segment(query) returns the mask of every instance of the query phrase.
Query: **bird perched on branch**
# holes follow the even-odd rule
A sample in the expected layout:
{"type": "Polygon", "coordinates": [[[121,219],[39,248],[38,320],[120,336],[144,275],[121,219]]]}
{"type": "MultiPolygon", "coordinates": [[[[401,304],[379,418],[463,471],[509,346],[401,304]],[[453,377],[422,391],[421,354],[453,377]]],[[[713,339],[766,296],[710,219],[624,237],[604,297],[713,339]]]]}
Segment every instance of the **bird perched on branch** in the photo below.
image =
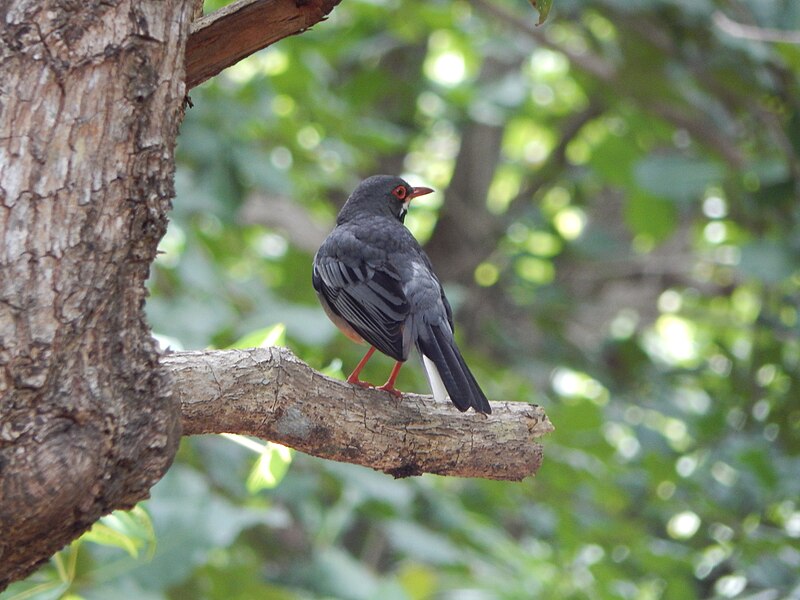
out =
{"type": "Polygon", "coordinates": [[[370,387],[359,379],[359,374],[376,349],[396,360],[388,381],[380,388],[399,395],[394,386],[400,369],[414,346],[420,352],[434,398],[443,402],[448,395],[460,412],[471,408],[480,413],[491,413],[489,402],[470,371],[454,341],[452,311],[427,255],[403,223],[411,199],[433,192],[430,188],[412,186],[398,176],[376,175],[361,182],[340,211],[335,227],[318,250],[313,263],[313,284],[325,312],[344,334],[356,342],[369,344],[370,348],[347,379],[350,383],[370,387]]]}

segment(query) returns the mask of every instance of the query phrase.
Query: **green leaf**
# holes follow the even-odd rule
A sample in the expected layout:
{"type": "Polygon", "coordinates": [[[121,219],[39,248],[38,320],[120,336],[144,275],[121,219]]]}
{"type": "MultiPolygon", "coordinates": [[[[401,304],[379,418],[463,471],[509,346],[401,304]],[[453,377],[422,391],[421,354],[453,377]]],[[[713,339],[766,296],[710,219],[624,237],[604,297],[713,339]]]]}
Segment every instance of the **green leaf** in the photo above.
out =
{"type": "Polygon", "coordinates": [[[549,13],[552,6],[553,0],[529,0],[533,8],[539,12],[539,19],[536,25],[541,25],[547,18],[549,13]]]}
{"type": "Polygon", "coordinates": [[[91,530],[85,534],[84,539],[101,545],[110,546],[120,548],[127,552],[133,558],[137,558],[139,549],[134,541],[130,537],[111,528],[101,523],[96,523],[91,530]]]}
{"type": "Polygon", "coordinates": [[[457,564],[459,560],[463,559],[463,548],[444,535],[410,522],[400,519],[386,523],[385,528],[386,534],[393,547],[405,551],[428,564],[435,565],[457,564]]]}
{"type": "Polygon", "coordinates": [[[661,241],[668,237],[674,229],[676,224],[676,209],[675,204],[646,193],[629,196],[624,211],[625,222],[633,233],[637,235],[645,235],[650,237],[655,241],[661,241]]]}
{"type": "Polygon", "coordinates": [[[345,376],[343,370],[342,371],[343,364],[342,360],[338,358],[334,358],[329,364],[321,369],[320,372],[328,377],[339,379],[344,379],[345,376]]]}
{"type": "Polygon", "coordinates": [[[282,322],[271,326],[253,331],[247,334],[232,344],[229,348],[234,349],[238,349],[258,347],[264,348],[285,345],[286,341],[286,327],[282,322]]]}
{"type": "Polygon", "coordinates": [[[789,249],[775,241],[767,240],[761,240],[744,245],[741,249],[741,257],[739,268],[744,274],[769,284],[776,284],[791,276],[796,270],[798,262],[789,249]]]}
{"type": "Polygon", "coordinates": [[[380,580],[378,576],[362,562],[357,560],[350,554],[344,550],[335,546],[331,546],[323,549],[313,556],[312,576],[324,589],[329,590],[330,596],[352,600],[368,600],[380,597],[387,598],[378,594],[380,580]]]}
{"type": "Polygon", "coordinates": [[[3,594],[3,600],[58,600],[62,598],[64,594],[70,586],[70,582],[63,582],[59,580],[52,580],[41,582],[33,578],[14,583],[7,588],[3,594]]]}
{"type": "Polygon", "coordinates": [[[709,186],[719,184],[724,175],[724,170],[719,163],[680,155],[659,155],[645,157],[637,163],[634,170],[636,183],[644,190],[658,197],[678,202],[686,202],[701,196],[709,186]]]}
{"type": "MultiPolygon", "coordinates": [[[[136,585],[161,595],[146,596],[146,598],[165,598],[167,594],[163,590],[186,579],[195,568],[207,562],[213,550],[230,546],[244,529],[257,525],[266,525],[270,527],[287,527],[289,522],[281,510],[262,506],[251,508],[234,504],[227,498],[213,489],[206,477],[184,465],[174,464],[158,484],[151,489],[152,497],[147,503],[159,541],[155,556],[149,562],[139,561],[130,574],[136,585]]],[[[140,594],[131,592],[118,598],[141,598],[140,594]]],[[[106,599],[109,595],[99,595],[94,597],[106,599]]]]}
{"type": "Polygon", "coordinates": [[[606,181],[618,186],[632,186],[634,165],[641,158],[642,152],[637,145],[633,135],[620,135],[608,134],[592,151],[589,165],[606,181]]]}
{"type": "Polygon", "coordinates": [[[147,547],[149,555],[155,551],[156,539],[149,516],[143,508],[137,506],[129,511],[116,511],[100,519],[81,539],[105,546],[117,547],[125,551],[133,558],[138,558],[140,550],[147,547]]]}
{"type": "Polygon", "coordinates": [[[267,442],[248,477],[246,485],[249,493],[256,493],[264,489],[271,489],[277,486],[285,475],[292,460],[292,451],[287,447],[271,442],[267,442]]]}

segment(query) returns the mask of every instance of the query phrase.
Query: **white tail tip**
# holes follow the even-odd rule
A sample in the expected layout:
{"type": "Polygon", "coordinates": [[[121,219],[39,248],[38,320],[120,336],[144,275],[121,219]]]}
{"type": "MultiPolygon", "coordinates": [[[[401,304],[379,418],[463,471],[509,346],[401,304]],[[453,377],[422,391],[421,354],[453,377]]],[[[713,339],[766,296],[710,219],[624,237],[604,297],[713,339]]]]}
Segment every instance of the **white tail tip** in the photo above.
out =
{"type": "Polygon", "coordinates": [[[426,356],[422,355],[423,362],[427,376],[435,401],[446,403],[448,400],[447,392],[442,379],[435,364],[426,356]]]}

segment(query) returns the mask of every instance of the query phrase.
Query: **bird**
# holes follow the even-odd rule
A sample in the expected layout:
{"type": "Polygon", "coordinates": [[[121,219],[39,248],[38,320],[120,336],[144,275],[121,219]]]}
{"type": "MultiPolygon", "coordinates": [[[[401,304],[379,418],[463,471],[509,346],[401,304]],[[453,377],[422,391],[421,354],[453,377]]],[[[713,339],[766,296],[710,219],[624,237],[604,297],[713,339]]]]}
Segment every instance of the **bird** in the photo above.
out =
{"type": "Polygon", "coordinates": [[[386,383],[378,388],[400,396],[395,384],[398,374],[413,348],[418,349],[435,400],[445,402],[448,396],[458,410],[465,413],[471,406],[476,413],[491,414],[491,408],[486,396],[473,376],[455,342],[452,310],[429,258],[404,222],[411,200],[435,191],[427,187],[413,187],[402,178],[390,175],[374,175],[362,181],[351,194],[338,214],[335,227],[322,243],[313,260],[312,282],[323,309],[332,322],[352,341],[369,344],[369,349],[346,381],[364,387],[373,387],[359,379],[359,374],[377,349],[396,361],[386,383]]]}

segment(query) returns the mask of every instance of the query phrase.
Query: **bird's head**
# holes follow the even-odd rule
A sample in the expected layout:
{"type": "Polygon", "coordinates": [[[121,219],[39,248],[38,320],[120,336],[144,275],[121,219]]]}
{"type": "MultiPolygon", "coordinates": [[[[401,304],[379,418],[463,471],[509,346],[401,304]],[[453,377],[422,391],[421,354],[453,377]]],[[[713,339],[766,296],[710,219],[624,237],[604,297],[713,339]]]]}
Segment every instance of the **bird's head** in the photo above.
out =
{"type": "Polygon", "coordinates": [[[338,216],[337,223],[342,223],[351,219],[369,215],[394,217],[403,223],[410,201],[416,197],[431,193],[432,189],[425,187],[413,187],[400,177],[385,175],[376,175],[363,180],[356,188],[348,199],[338,216]]]}

